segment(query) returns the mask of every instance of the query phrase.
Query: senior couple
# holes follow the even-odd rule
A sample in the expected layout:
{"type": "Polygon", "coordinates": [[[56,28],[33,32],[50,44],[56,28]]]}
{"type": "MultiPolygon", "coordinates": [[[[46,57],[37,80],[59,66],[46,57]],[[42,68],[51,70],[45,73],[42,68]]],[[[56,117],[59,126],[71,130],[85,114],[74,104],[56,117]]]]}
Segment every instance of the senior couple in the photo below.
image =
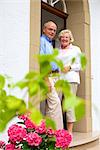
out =
{"type": "MultiPolygon", "coordinates": [[[[59,36],[58,34],[60,44],[58,58],[59,59],[63,62],[64,67],[62,72],[61,73],[62,79],[66,80],[69,82],[71,89],[72,93],[76,95],[78,84],[80,84],[80,81],[79,72],[81,68],[80,60],[79,56],[81,52],[80,48],[79,47],[72,44],[74,40],[73,36],[70,30],[67,29],[60,31],[59,36]],[[75,56],[75,60],[73,64],[71,64],[73,56],[74,58],[75,56]]],[[[54,85],[55,81],[54,82],[54,77],[47,77],[45,80],[48,86],[49,90],[49,91],[47,94],[47,100],[45,104],[46,106],[46,115],[55,121],[56,127],[58,129],[63,129],[63,117],[62,112],[61,101],[54,85]]],[[[53,50],[52,41],[56,34],[57,29],[57,25],[52,21],[49,21],[45,23],[43,27],[43,33],[40,39],[40,53],[41,55],[52,54],[53,52],[53,50]]],[[[66,113],[67,122],[66,123],[67,130],[71,133],[72,133],[73,129],[73,124],[76,120],[74,111],[71,107],[66,113]]],[[[51,69],[52,74],[54,72],[59,72],[59,68],[58,67],[53,61],[51,64],[52,71],[51,69]]],[[[41,104],[41,109],[44,104],[42,102],[41,104]]]]}

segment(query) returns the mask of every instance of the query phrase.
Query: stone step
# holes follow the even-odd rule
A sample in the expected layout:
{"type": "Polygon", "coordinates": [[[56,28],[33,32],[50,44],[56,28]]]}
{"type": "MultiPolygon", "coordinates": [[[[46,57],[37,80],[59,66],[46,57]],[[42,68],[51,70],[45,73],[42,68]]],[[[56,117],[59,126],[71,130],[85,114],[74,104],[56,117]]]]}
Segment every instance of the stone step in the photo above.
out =
{"type": "Polygon", "coordinates": [[[73,135],[73,140],[70,146],[70,149],[73,150],[100,150],[100,142],[99,144],[100,140],[99,142],[100,138],[100,131],[96,131],[94,132],[82,133],[78,132],[74,132],[73,135]]]}

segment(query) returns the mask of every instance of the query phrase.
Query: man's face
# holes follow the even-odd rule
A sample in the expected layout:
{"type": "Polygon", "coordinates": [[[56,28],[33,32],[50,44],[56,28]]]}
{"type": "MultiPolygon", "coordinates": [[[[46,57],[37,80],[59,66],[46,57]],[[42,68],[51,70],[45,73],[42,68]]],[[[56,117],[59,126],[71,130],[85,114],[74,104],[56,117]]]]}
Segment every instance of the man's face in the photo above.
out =
{"type": "Polygon", "coordinates": [[[52,22],[50,23],[43,29],[43,33],[52,40],[54,37],[55,37],[57,28],[56,24],[55,24],[52,22]]]}

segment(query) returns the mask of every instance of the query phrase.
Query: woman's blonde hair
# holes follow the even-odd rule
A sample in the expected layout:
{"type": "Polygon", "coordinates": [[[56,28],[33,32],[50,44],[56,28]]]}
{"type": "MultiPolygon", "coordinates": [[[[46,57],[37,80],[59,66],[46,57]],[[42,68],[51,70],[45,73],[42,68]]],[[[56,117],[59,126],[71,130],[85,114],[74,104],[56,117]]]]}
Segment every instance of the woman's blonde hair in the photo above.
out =
{"type": "Polygon", "coordinates": [[[74,38],[71,31],[69,29],[65,29],[61,31],[58,36],[58,37],[60,41],[61,36],[62,36],[66,33],[68,33],[70,37],[70,42],[71,44],[74,40],[74,38]]]}

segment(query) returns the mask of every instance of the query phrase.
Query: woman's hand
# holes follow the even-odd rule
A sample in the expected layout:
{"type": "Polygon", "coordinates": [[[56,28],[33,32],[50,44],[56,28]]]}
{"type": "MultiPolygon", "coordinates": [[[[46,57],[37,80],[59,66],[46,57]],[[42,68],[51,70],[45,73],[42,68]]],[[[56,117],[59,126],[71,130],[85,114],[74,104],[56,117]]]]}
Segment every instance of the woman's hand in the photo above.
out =
{"type": "Polygon", "coordinates": [[[71,66],[65,66],[62,71],[64,73],[66,73],[70,71],[71,70],[71,66]]]}

